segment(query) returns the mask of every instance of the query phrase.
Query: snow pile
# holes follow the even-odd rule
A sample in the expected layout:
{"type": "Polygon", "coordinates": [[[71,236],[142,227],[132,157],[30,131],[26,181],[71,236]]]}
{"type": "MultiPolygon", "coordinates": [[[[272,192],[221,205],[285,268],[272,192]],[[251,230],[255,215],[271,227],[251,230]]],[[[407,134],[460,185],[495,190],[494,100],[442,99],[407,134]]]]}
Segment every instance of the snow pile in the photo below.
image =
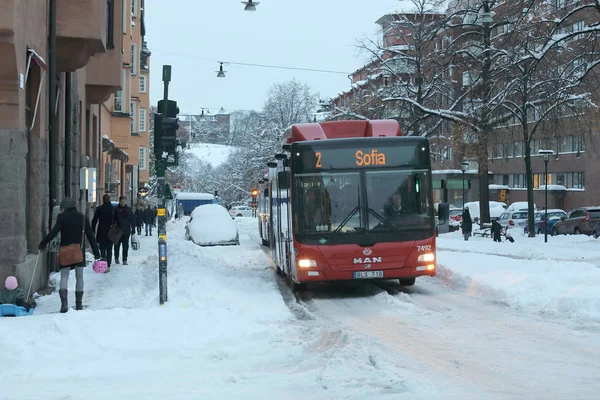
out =
{"type": "Polygon", "coordinates": [[[185,150],[192,154],[199,159],[206,163],[210,164],[215,168],[227,161],[228,158],[231,152],[233,152],[236,148],[232,146],[221,145],[217,144],[203,143],[190,143],[190,149],[185,150]]]}
{"type": "Polygon", "coordinates": [[[437,275],[455,288],[471,295],[479,295],[503,302],[519,310],[564,318],[600,321],[600,252],[594,239],[586,236],[566,236],[548,237],[548,243],[543,243],[543,234],[531,239],[521,235],[515,236],[515,243],[494,243],[491,239],[474,237],[464,242],[458,232],[439,236],[437,244],[439,269],[437,275]]]}
{"type": "Polygon", "coordinates": [[[191,237],[196,244],[214,244],[226,242],[235,241],[238,234],[237,225],[235,221],[231,218],[228,212],[223,206],[216,204],[208,204],[197,207],[191,215],[192,220],[189,224],[189,229],[191,237]]]}

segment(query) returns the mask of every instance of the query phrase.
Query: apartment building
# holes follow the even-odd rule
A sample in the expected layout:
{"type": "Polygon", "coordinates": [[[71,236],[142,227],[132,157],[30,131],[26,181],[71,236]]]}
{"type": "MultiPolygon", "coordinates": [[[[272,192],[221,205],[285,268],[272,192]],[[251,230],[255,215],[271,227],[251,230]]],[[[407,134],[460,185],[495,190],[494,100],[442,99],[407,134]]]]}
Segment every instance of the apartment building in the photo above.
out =
{"type": "MultiPolygon", "coordinates": [[[[36,262],[38,244],[50,228],[57,215],[59,201],[68,196],[77,200],[79,209],[90,217],[102,194],[98,187],[97,174],[102,168],[103,149],[101,138],[103,132],[110,132],[110,124],[102,120],[102,106],[113,92],[121,88],[121,73],[123,58],[117,28],[122,19],[122,0],[3,0],[0,16],[0,150],[0,192],[3,196],[3,206],[0,212],[0,247],[0,281],[10,274],[15,274],[21,283],[30,282],[36,262]]],[[[49,271],[56,265],[56,248],[51,246],[37,264],[33,290],[46,286],[49,271]]]]}
{"type": "MultiPolygon", "coordinates": [[[[403,117],[405,104],[380,100],[386,97],[393,97],[405,81],[416,93],[417,79],[433,80],[432,73],[443,78],[436,83],[454,98],[458,98],[461,93],[472,91],[471,99],[464,101],[463,108],[475,106],[481,94],[476,87],[477,75],[444,59],[443,51],[454,38],[462,37],[460,28],[440,30],[428,49],[432,61],[419,72],[412,66],[401,61],[414,50],[410,48],[418,20],[424,17],[413,14],[392,14],[381,17],[377,22],[381,27],[381,50],[373,60],[353,73],[351,88],[332,100],[333,114],[343,117],[397,118],[406,132],[411,120],[403,117]],[[405,46],[398,61],[393,58],[399,46],[405,46]],[[435,57],[439,48],[441,56],[435,57]],[[392,86],[396,92],[389,92],[392,86]]],[[[534,200],[539,207],[544,205],[545,166],[542,157],[537,153],[541,149],[555,150],[556,154],[548,163],[549,207],[569,209],[580,206],[596,204],[600,191],[597,157],[600,115],[597,111],[588,109],[584,112],[567,113],[541,122],[531,142],[534,200]]],[[[478,201],[480,190],[477,159],[473,150],[479,145],[465,129],[445,120],[429,132],[432,158],[434,195],[436,201],[447,201],[460,206],[464,201],[478,201]]],[[[490,200],[504,201],[508,203],[526,200],[523,128],[514,118],[494,129],[487,143],[490,200]]],[[[534,18],[544,16],[551,19],[559,17],[584,2],[553,1],[540,3],[531,12],[534,18]]],[[[558,34],[580,31],[598,22],[598,13],[587,12],[574,15],[558,34]]],[[[493,8],[495,21],[502,21],[511,8],[517,8],[520,14],[530,2],[488,1],[493,8]]],[[[503,34],[510,32],[510,24],[499,24],[491,31],[491,43],[498,47],[502,46],[503,34]]],[[[484,1],[454,0],[449,3],[448,14],[464,7],[483,6],[484,1]]],[[[596,104],[600,94],[592,79],[590,84],[582,86],[580,91],[590,93],[596,104]]],[[[447,101],[443,95],[433,99],[429,106],[444,108],[447,101]]],[[[479,44],[467,41],[462,42],[463,50],[476,52],[479,44]]],[[[578,45],[576,36],[566,44],[573,49],[578,45]]],[[[434,22],[438,14],[433,14],[426,18],[434,22]]],[[[471,13],[464,17],[468,19],[477,16],[471,13]]]]}
{"type": "Polygon", "coordinates": [[[126,17],[116,26],[123,51],[123,61],[120,73],[121,90],[114,93],[102,106],[103,119],[110,128],[103,132],[103,145],[106,150],[102,159],[103,170],[101,176],[103,189],[114,198],[125,195],[129,200],[129,204],[133,205],[137,201],[139,189],[149,182],[149,129],[150,107],[150,52],[144,39],[145,33],[144,0],[122,0],[122,13],[126,17]]]}

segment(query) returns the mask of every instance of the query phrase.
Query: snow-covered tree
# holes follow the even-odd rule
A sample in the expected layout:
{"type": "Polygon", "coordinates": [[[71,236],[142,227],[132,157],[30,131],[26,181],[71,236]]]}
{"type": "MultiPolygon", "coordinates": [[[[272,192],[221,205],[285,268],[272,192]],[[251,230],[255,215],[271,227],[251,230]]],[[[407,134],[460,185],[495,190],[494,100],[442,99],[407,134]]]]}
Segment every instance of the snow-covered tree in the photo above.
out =
{"type": "Polygon", "coordinates": [[[295,123],[299,123],[310,122],[312,114],[317,106],[317,95],[311,92],[310,87],[293,79],[292,80],[278,84],[273,85],[268,92],[268,97],[263,109],[269,121],[281,130],[285,129],[295,123]]]}
{"type": "MultiPolygon", "coordinates": [[[[507,89],[507,94],[497,111],[498,116],[509,115],[507,126],[500,129],[508,133],[515,130],[523,144],[523,153],[526,175],[527,197],[529,209],[533,210],[533,175],[531,159],[533,141],[537,140],[537,148],[554,149],[552,133],[553,129],[546,129],[551,134],[542,135],[544,128],[548,128],[552,121],[559,121],[573,115],[582,115],[595,106],[590,100],[589,90],[598,90],[598,80],[582,85],[585,79],[593,70],[594,61],[599,59],[600,53],[597,49],[597,35],[588,31],[584,34],[577,31],[586,31],[587,25],[582,15],[572,14],[570,18],[575,18],[583,23],[573,24],[574,28],[564,40],[565,32],[560,28],[565,20],[560,18],[550,19],[544,16],[551,15],[553,10],[543,10],[549,7],[546,1],[540,0],[527,1],[526,8],[521,4],[502,7],[502,19],[506,25],[495,41],[495,45],[503,50],[500,60],[506,64],[510,72],[504,76],[501,81],[507,89]],[[563,42],[556,46],[557,41],[563,42]]],[[[533,213],[528,214],[529,236],[535,236],[533,213]]],[[[571,125],[575,124],[573,118],[569,118],[571,125]]],[[[506,135],[499,140],[506,142],[506,135]]]]}

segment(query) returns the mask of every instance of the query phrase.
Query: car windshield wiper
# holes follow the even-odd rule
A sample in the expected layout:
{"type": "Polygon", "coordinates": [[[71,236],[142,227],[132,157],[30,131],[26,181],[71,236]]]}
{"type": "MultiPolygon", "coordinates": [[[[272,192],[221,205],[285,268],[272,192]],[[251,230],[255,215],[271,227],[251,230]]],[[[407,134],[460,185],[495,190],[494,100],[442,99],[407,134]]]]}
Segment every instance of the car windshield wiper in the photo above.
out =
{"type": "Polygon", "coordinates": [[[341,230],[349,221],[359,210],[359,208],[357,205],[350,213],[342,222],[332,233],[333,234],[339,233],[341,230]]]}
{"type": "Polygon", "coordinates": [[[385,225],[392,229],[394,232],[398,233],[402,233],[401,231],[397,229],[397,228],[371,208],[368,208],[368,211],[372,214],[385,225]]]}

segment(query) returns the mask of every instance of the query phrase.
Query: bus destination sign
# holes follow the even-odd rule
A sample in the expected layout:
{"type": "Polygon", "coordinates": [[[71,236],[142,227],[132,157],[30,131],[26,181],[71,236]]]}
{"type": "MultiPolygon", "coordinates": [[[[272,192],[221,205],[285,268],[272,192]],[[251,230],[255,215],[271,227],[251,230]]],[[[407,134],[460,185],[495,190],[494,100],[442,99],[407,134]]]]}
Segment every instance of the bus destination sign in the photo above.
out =
{"type": "Polygon", "coordinates": [[[304,145],[293,151],[293,164],[295,171],[303,170],[356,169],[379,167],[394,167],[428,165],[429,153],[427,147],[422,144],[408,143],[406,145],[398,146],[367,147],[361,148],[356,147],[342,148],[328,148],[304,145]]]}

